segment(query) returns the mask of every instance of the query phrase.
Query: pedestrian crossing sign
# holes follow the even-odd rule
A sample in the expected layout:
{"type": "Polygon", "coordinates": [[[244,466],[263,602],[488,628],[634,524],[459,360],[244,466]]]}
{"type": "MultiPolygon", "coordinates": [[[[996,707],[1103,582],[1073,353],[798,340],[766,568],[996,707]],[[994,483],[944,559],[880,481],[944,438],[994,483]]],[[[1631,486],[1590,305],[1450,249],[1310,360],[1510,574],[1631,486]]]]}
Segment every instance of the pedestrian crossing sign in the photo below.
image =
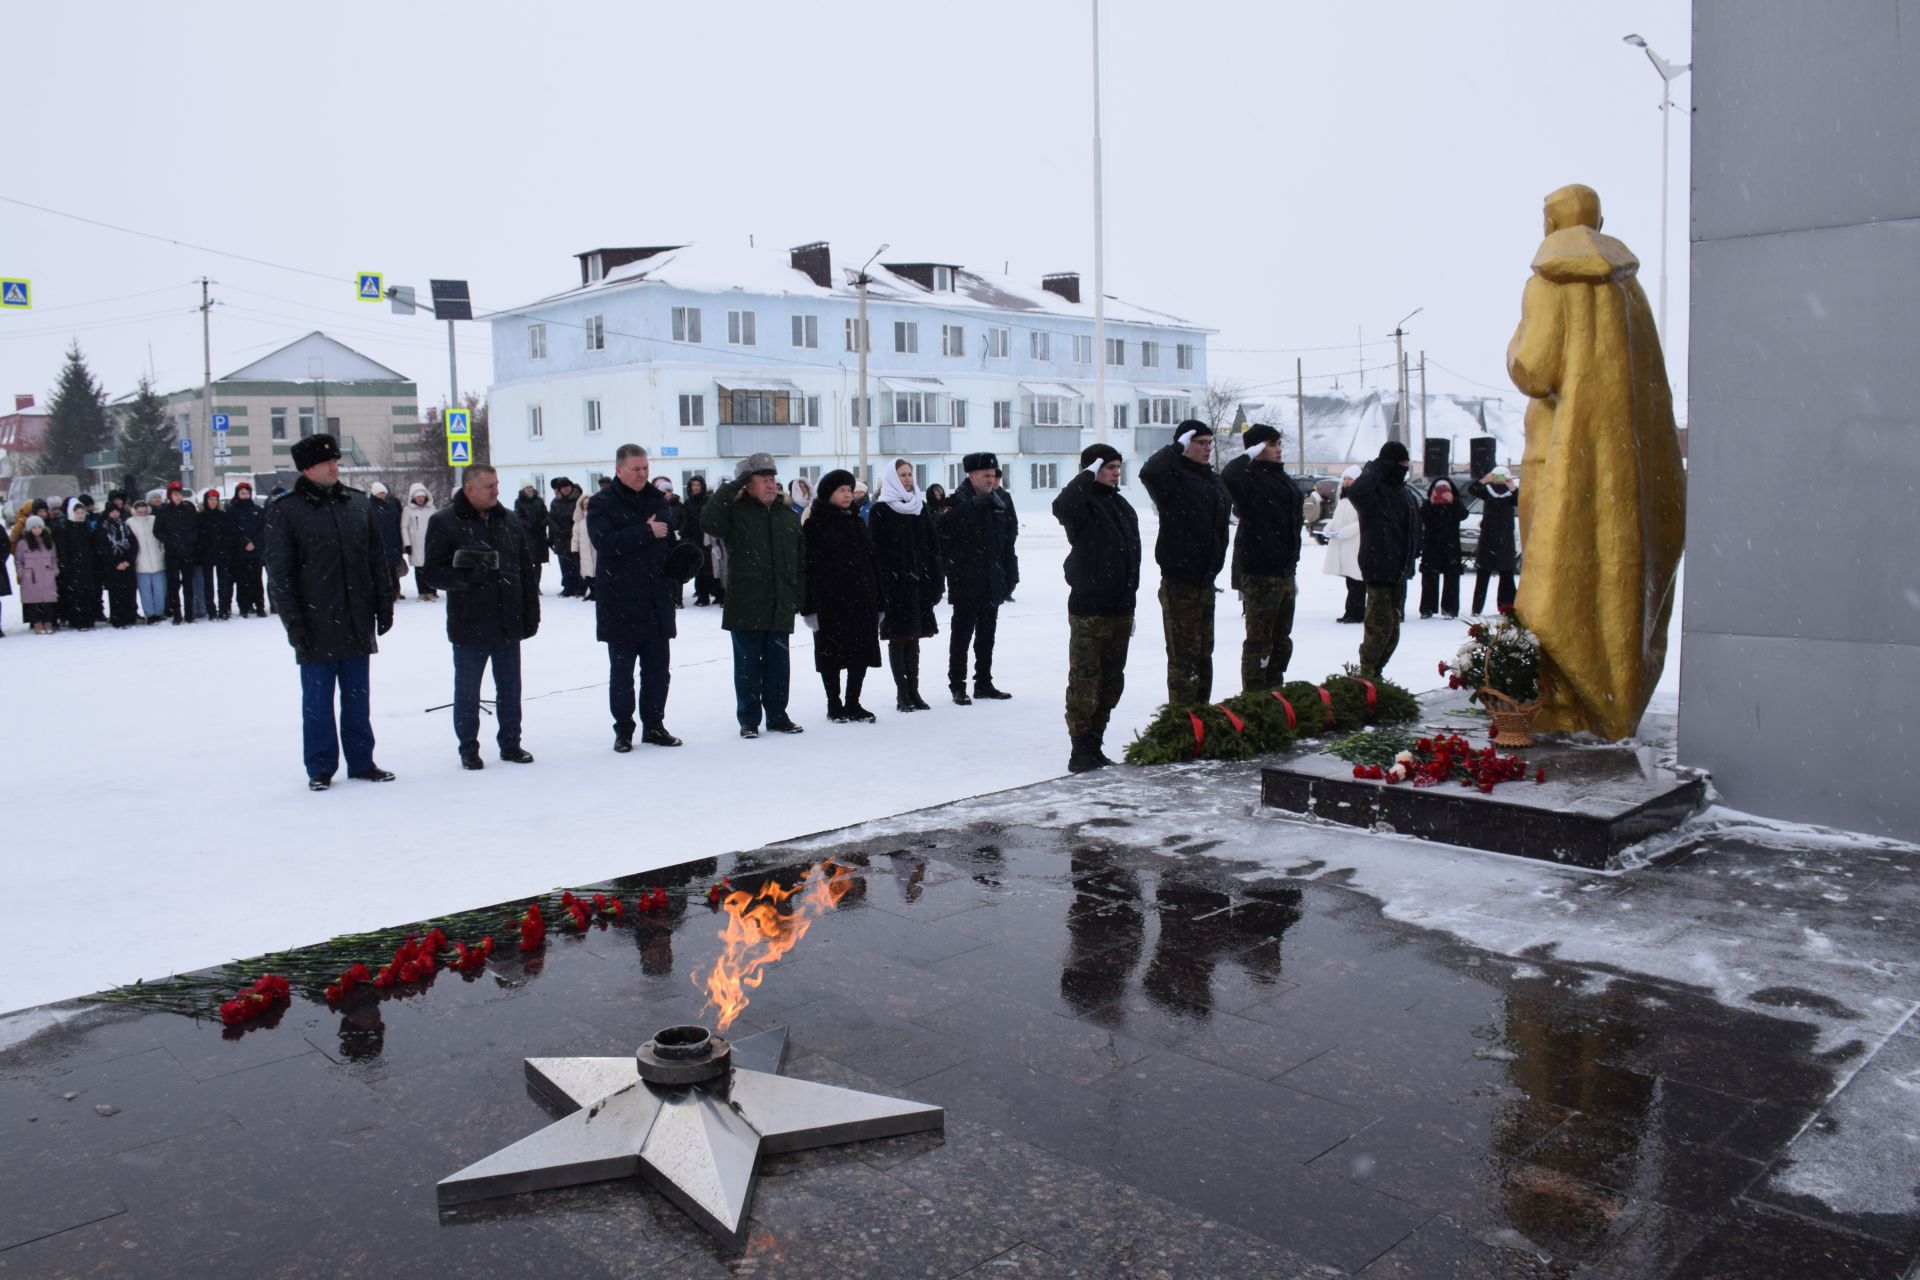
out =
{"type": "Polygon", "coordinates": [[[31,309],[31,282],[26,279],[0,278],[0,307],[11,309],[31,309]]]}
{"type": "Polygon", "coordinates": [[[444,433],[449,439],[470,437],[471,431],[470,411],[466,409],[448,409],[445,415],[444,433]]]}
{"type": "Polygon", "coordinates": [[[358,274],[357,296],[361,301],[378,302],[384,298],[383,273],[362,272],[358,274]]]}
{"type": "Polygon", "coordinates": [[[448,439],[448,464],[453,467],[464,467],[471,465],[471,442],[466,439],[448,439]]]}

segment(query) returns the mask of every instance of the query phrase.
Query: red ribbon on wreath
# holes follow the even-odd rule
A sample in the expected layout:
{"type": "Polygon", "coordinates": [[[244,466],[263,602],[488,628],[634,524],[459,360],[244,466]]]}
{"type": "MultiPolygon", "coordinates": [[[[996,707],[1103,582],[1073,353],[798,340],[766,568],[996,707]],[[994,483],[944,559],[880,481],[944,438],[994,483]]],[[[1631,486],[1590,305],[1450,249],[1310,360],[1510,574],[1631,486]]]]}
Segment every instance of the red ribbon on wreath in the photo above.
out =
{"type": "Polygon", "coordinates": [[[1214,704],[1216,709],[1221,710],[1226,717],[1237,735],[1244,734],[1244,721],[1223,704],[1214,704]]]}
{"type": "Polygon", "coordinates": [[[1330,692],[1323,686],[1315,686],[1325,709],[1326,715],[1326,726],[1330,728],[1335,724],[1335,716],[1330,692]]]}
{"type": "Polygon", "coordinates": [[[1366,688],[1366,709],[1370,713],[1376,709],[1377,701],[1377,688],[1372,682],[1360,677],[1353,677],[1366,688]]]}
{"type": "Polygon", "coordinates": [[[1202,721],[1196,714],[1189,712],[1189,717],[1197,750],[1203,746],[1205,733],[1204,725],[1202,721]]]}
{"type": "Polygon", "coordinates": [[[1290,732],[1297,728],[1297,719],[1295,711],[1292,705],[1279,691],[1272,691],[1272,696],[1281,703],[1285,712],[1290,732]]]}

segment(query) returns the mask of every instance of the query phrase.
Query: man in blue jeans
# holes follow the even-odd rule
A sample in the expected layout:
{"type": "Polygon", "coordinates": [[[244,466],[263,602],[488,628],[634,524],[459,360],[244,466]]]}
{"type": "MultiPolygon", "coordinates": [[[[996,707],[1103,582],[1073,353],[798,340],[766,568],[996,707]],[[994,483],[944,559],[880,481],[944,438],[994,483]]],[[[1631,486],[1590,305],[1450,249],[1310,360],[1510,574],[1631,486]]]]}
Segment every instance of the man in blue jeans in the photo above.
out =
{"type": "Polygon", "coordinates": [[[805,550],[800,518],[783,498],[773,458],[767,453],[755,453],[737,464],[735,479],[721,486],[702,509],[701,528],[725,544],[729,568],[722,626],[732,634],[738,723],[741,738],[757,738],[763,712],[768,730],[792,735],[804,731],[788,714],[791,632],[805,589],[805,550]]]}
{"type": "Polygon", "coordinates": [[[597,638],[607,645],[609,660],[609,703],[614,722],[614,752],[630,753],[636,724],[634,669],[640,667],[639,722],[644,743],[667,748],[682,745],[663,723],[670,679],[670,643],[676,634],[675,586],[666,575],[666,561],[676,538],[665,497],[649,483],[650,459],[638,444],[622,444],[616,451],[615,482],[588,499],[587,533],[597,559],[594,594],[597,638]]]}
{"type": "Polygon", "coordinates": [[[481,681],[488,664],[493,668],[499,756],[505,762],[530,765],[534,759],[521,745],[521,641],[536,634],[540,622],[538,580],[523,521],[499,504],[499,482],[495,468],[478,463],[465,469],[461,490],[428,520],[421,581],[431,589],[447,592],[447,633],[453,648],[455,686],[453,716],[461,764],[467,771],[484,769],[479,747],[481,681]]]}
{"type": "Polygon", "coordinates": [[[264,532],[269,591],[302,670],[304,758],[311,791],[328,790],[344,749],[350,778],[384,782],[396,777],[373,762],[374,737],[370,721],[370,655],[377,651],[377,638],[392,626],[395,589],[366,494],[339,483],[340,448],[331,434],[302,438],[291,447],[293,462],[302,475],[291,490],[269,504],[264,532]],[[337,692],[341,719],[337,728],[333,703],[337,692]]]}

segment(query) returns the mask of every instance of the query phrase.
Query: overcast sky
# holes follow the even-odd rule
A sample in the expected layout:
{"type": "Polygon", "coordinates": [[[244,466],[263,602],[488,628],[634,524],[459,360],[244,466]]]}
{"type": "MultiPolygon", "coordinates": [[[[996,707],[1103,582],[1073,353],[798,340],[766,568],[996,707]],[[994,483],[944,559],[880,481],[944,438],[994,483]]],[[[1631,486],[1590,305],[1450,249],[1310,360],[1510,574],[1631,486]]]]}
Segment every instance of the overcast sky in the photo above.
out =
{"type": "MultiPolygon", "coordinates": [[[[271,263],[268,267],[0,202],[0,276],[32,278],[35,310],[0,314],[0,394],[48,394],[72,338],[112,395],[129,390],[150,362],[163,391],[200,383],[199,275],[215,280],[211,350],[216,378],[316,327],[416,379],[429,402],[447,391],[445,327],[353,300],[353,274],[372,269],[425,290],[429,276],[469,278],[477,306],[511,307],[578,282],[573,253],[595,246],[720,240],[782,247],[823,238],[849,267],[887,241],[901,254],[1022,275],[1092,269],[1089,0],[971,0],[965,5],[875,2],[506,5],[348,2],[319,6],[197,3],[15,6],[8,17],[10,115],[1,196],[271,263]]],[[[1689,7],[1678,0],[1585,4],[1102,0],[1107,292],[1214,327],[1212,376],[1290,388],[1297,353],[1314,388],[1391,364],[1393,324],[1418,306],[1408,347],[1429,353],[1429,390],[1514,394],[1502,364],[1548,190],[1578,180],[1601,191],[1609,230],[1639,254],[1650,299],[1659,287],[1660,77],[1621,36],[1637,30],[1675,63],[1690,60],[1689,7]]],[[[1690,75],[1675,82],[1668,348],[1677,406],[1684,417],[1690,75]]],[[[461,325],[460,384],[470,390],[492,380],[487,326],[461,325]]]]}

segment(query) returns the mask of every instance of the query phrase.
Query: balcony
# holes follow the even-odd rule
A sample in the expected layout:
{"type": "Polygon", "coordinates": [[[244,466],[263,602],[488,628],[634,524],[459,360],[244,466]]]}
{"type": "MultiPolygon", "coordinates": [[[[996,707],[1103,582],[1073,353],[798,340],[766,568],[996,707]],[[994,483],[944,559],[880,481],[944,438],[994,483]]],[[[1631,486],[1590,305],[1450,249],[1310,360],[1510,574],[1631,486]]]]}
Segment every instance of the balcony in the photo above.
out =
{"type": "Polygon", "coordinates": [[[947,425],[903,424],[883,424],[878,429],[878,453],[899,455],[928,454],[943,454],[951,452],[952,427],[947,425]]]}
{"type": "Polygon", "coordinates": [[[1057,426],[1021,426],[1018,431],[1018,451],[1022,454],[1053,454],[1077,456],[1081,448],[1081,428],[1076,425],[1057,426]]]}
{"type": "Polygon", "coordinates": [[[1143,460],[1148,456],[1174,442],[1174,430],[1172,424],[1158,424],[1149,426],[1136,426],[1133,431],[1135,453],[1143,460]]]}
{"type": "Polygon", "coordinates": [[[790,456],[801,452],[801,428],[796,425],[757,425],[719,424],[716,429],[717,436],[716,445],[720,457],[743,458],[757,452],[763,452],[777,456],[790,456]]]}

